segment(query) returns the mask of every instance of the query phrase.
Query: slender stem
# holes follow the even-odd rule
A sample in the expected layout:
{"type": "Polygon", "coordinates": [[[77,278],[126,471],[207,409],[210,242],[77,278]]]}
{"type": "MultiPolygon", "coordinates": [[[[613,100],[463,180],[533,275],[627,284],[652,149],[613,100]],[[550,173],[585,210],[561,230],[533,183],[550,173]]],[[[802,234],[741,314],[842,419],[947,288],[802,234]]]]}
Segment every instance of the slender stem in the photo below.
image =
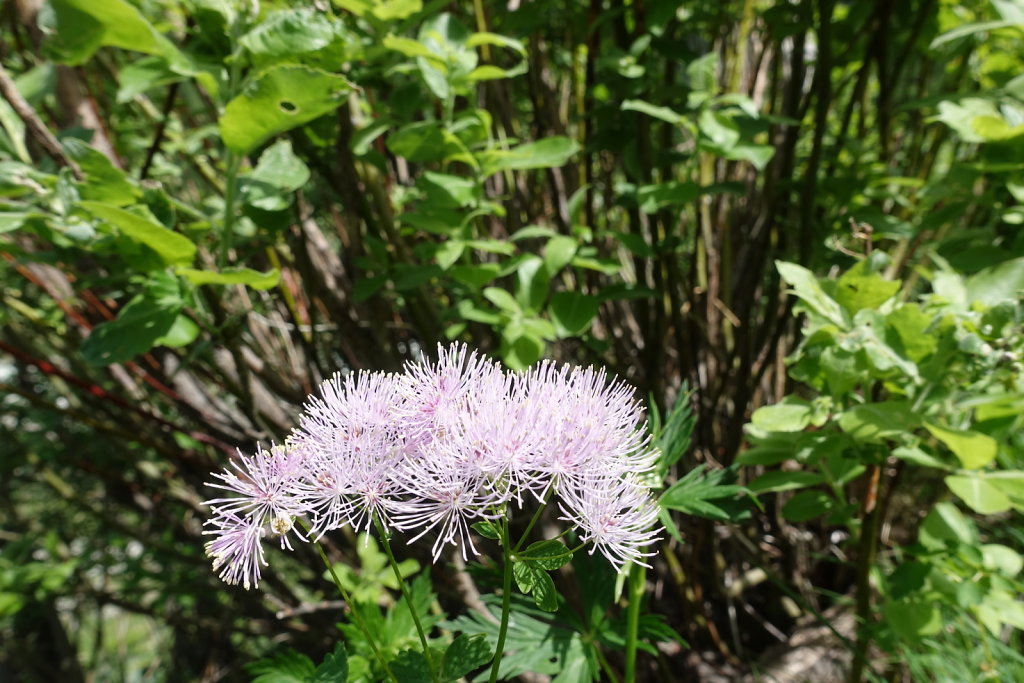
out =
{"type": "Polygon", "coordinates": [[[392,570],[411,615],[421,643],[431,676],[435,683],[439,683],[439,678],[432,659],[425,632],[403,576],[392,552],[387,532],[380,520],[375,518],[374,522],[392,570]]]}
{"type": "Polygon", "coordinates": [[[315,546],[343,599],[349,607],[349,611],[353,621],[363,634],[377,659],[383,668],[388,678],[395,683],[399,683],[379,649],[369,630],[358,611],[356,603],[352,600],[351,596],[341,583],[321,544],[317,541],[312,541],[315,546]]]}
{"type": "Polygon", "coordinates": [[[527,538],[530,532],[540,518],[540,517],[546,506],[551,494],[551,490],[549,486],[548,492],[545,494],[543,503],[538,508],[530,520],[520,539],[514,547],[512,551],[514,553],[518,552],[527,538]]]}
{"type": "Polygon", "coordinates": [[[875,563],[879,530],[881,519],[881,506],[876,504],[881,470],[881,466],[877,464],[870,464],[867,473],[867,490],[865,498],[865,512],[862,523],[857,566],[856,613],[859,624],[859,632],[851,672],[848,680],[852,683],[861,683],[866,666],[868,651],[872,639],[870,634],[872,600],[870,575],[875,563]]]}
{"type": "Polygon", "coordinates": [[[240,165],[240,159],[232,152],[228,151],[226,155],[225,192],[223,226],[221,238],[221,246],[218,259],[218,267],[223,268],[227,262],[233,239],[235,211],[235,206],[237,195],[237,176],[240,165]]]}
{"type": "Polygon", "coordinates": [[[629,576],[629,587],[627,595],[627,620],[625,637],[626,639],[624,683],[634,683],[636,675],[636,658],[638,637],[640,606],[646,584],[646,568],[637,564],[633,564],[629,576]]]}
{"type": "Polygon", "coordinates": [[[501,531],[504,559],[502,611],[497,643],[490,676],[489,683],[496,683],[507,634],[510,611],[512,573],[512,560],[513,552],[510,546],[508,518],[502,518],[501,531]]]}

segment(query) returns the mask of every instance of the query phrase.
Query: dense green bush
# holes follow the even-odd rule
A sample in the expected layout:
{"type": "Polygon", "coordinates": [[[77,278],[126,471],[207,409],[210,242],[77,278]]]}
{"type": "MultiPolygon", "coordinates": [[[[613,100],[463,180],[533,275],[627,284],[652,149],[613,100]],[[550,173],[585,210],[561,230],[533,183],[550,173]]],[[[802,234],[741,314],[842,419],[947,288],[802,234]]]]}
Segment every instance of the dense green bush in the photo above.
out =
{"type": "MultiPolygon", "coordinates": [[[[1019,669],[1020,470],[1024,162],[1023,9],[1012,0],[634,2],[553,0],[503,3],[370,0],[235,2],[228,0],[13,0],[0,8],[0,282],[0,391],[0,673],[27,680],[245,679],[244,665],[267,655],[307,673],[336,645],[339,607],[308,546],[276,563],[258,594],[220,586],[201,550],[206,482],[235,452],[285,437],[317,384],[337,370],[394,369],[443,340],[464,340],[518,370],[544,357],[608,367],[650,399],[653,430],[666,456],[656,475],[668,533],[652,571],[631,573],[621,595],[609,570],[580,558],[553,576],[566,601],[552,622],[525,603],[515,666],[565,672],[561,680],[614,679],[632,668],[622,633],[640,628],[639,680],[693,679],[706,663],[761,671],[770,645],[838,610],[854,612],[866,628],[834,634],[858,678],[870,653],[877,674],[958,680],[1019,669]],[[977,639],[985,645],[978,661],[940,656],[977,639]],[[546,637],[548,658],[523,665],[523,653],[546,637]],[[585,656],[587,667],[568,669],[566,653],[585,656]],[[643,599],[650,622],[633,623],[643,599]]],[[[412,546],[401,551],[424,611],[449,615],[439,629],[486,633],[475,586],[492,587],[494,566],[426,569],[429,553],[412,546]]],[[[370,549],[349,537],[326,550],[382,624],[395,652],[416,642],[370,549]]]]}

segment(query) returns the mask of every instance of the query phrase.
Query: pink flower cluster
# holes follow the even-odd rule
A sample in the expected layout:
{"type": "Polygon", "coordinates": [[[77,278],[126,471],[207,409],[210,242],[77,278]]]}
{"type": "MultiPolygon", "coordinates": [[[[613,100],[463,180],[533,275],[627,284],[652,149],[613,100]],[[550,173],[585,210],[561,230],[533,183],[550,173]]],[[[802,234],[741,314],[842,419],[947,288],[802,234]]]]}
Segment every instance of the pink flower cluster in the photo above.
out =
{"type": "Polygon", "coordinates": [[[211,485],[234,495],[206,501],[213,511],[206,533],[213,537],[205,547],[222,579],[231,584],[258,585],[261,567],[266,565],[261,541],[269,535],[278,537],[282,548],[291,549],[290,535],[307,540],[296,526],[297,519],[306,519],[313,539],[346,525],[366,531],[376,522],[412,534],[411,543],[433,531],[435,562],[448,543],[477,554],[470,528],[474,522],[501,518],[530,496],[544,504],[557,495],[561,519],[571,524],[582,541],[601,551],[617,568],[653,554],[643,550],[657,539],[657,507],[641,479],[654,465],[655,453],[642,429],[643,412],[627,385],[607,377],[604,371],[543,362],[522,374],[507,373],[497,364],[461,345],[439,349],[438,361],[410,363],[403,374],[361,372],[327,380],[307,404],[299,424],[285,444],[242,456],[211,485]]]}

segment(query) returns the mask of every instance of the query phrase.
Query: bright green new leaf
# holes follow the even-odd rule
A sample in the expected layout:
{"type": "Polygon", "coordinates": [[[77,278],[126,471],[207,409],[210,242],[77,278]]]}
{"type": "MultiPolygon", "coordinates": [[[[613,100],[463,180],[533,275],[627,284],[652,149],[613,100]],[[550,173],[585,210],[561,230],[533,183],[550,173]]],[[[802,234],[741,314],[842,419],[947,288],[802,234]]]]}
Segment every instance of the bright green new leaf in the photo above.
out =
{"type": "Polygon", "coordinates": [[[804,301],[807,306],[811,311],[842,328],[846,328],[849,324],[839,304],[825,293],[814,274],[809,270],[797,264],[780,261],[776,261],[776,266],[783,280],[793,288],[792,293],[804,301]]]}
{"type": "Polygon", "coordinates": [[[1012,548],[999,544],[990,543],[981,546],[984,566],[991,571],[997,571],[1008,577],[1016,577],[1024,567],[1024,557],[1012,548]]]}
{"type": "Polygon", "coordinates": [[[548,274],[553,276],[570,263],[575,255],[579,245],[577,241],[573,238],[565,235],[556,235],[548,241],[543,250],[543,262],[548,274]]]}
{"type": "Polygon", "coordinates": [[[948,447],[957,457],[965,469],[977,469],[983,467],[993,461],[997,455],[998,445],[993,438],[983,433],[966,430],[956,430],[944,428],[927,422],[924,426],[932,435],[948,447]]]}
{"type": "Polygon", "coordinates": [[[910,404],[904,401],[885,401],[854,406],[844,412],[839,419],[839,427],[856,440],[871,443],[883,443],[887,440],[896,438],[900,435],[911,431],[919,425],[919,418],[912,412],[910,404]]]}
{"type": "Polygon", "coordinates": [[[230,269],[218,272],[199,270],[187,268],[177,268],[176,273],[195,285],[213,284],[218,285],[244,285],[257,290],[264,290],[273,288],[278,284],[280,276],[279,270],[275,268],[263,273],[252,269],[244,268],[230,269]]]}
{"type": "Polygon", "coordinates": [[[945,482],[952,492],[964,501],[971,509],[981,514],[992,514],[1008,510],[1011,506],[1011,501],[1006,495],[987,480],[977,476],[968,476],[953,475],[945,477],[945,482]]]}
{"type": "Polygon", "coordinates": [[[979,302],[987,306],[992,306],[1003,301],[1019,302],[1024,289],[1024,258],[1017,258],[984,269],[966,279],[965,284],[967,292],[968,303],[979,302]]]}
{"type": "Polygon", "coordinates": [[[188,238],[161,225],[138,215],[112,205],[93,201],[83,201],[78,204],[88,212],[115,227],[130,238],[147,246],[157,253],[167,265],[187,265],[193,261],[197,248],[188,238]]]}
{"type": "Polygon", "coordinates": [[[972,522],[965,517],[956,506],[948,502],[941,502],[936,504],[928,514],[920,528],[918,538],[919,542],[927,548],[936,549],[944,547],[946,542],[952,542],[970,545],[978,543],[978,533],[972,522]]]}
{"type": "Polygon", "coordinates": [[[754,426],[767,431],[782,432],[799,432],[809,425],[813,414],[813,407],[810,402],[793,396],[788,396],[780,403],[759,408],[752,414],[751,421],[754,426]]]}
{"type": "Polygon", "coordinates": [[[834,295],[837,302],[852,315],[865,308],[876,308],[896,294],[899,290],[901,283],[897,281],[887,281],[876,273],[867,275],[853,274],[848,273],[841,277],[836,284],[836,289],[834,295]]]}
{"type": "Polygon", "coordinates": [[[519,305],[511,294],[506,290],[495,287],[488,287],[483,291],[483,295],[497,307],[509,313],[518,314],[521,310],[519,305]]]}
{"type": "Polygon", "coordinates": [[[335,109],[343,103],[352,89],[351,85],[344,77],[308,67],[283,65],[271,67],[257,76],[242,93],[229,102],[219,122],[220,131],[226,145],[237,154],[247,154],[274,135],[295,128],[335,109]]]}
{"type": "MultiPolygon", "coordinates": [[[[255,65],[259,67],[275,63],[283,63],[294,57],[323,51],[340,38],[343,29],[340,22],[330,20],[327,15],[312,8],[275,10],[271,12],[251,30],[240,38],[238,42],[250,55],[255,65]]],[[[343,56],[338,53],[339,61],[343,56]]]]}
{"type": "Polygon", "coordinates": [[[684,119],[683,115],[676,112],[669,108],[658,106],[642,100],[624,100],[619,108],[624,111],[637,111],[674,125],[679,125],[684,119]]]}

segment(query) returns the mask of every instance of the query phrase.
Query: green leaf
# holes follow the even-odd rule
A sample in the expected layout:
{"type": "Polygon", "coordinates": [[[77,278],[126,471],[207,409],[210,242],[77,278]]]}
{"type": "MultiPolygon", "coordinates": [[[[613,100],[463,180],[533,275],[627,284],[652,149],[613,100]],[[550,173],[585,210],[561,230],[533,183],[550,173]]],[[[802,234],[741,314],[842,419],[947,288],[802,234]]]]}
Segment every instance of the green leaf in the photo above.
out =
{"type": "Polygon", "coordinates": [[[760,476],[748,485],[749,490],[755,494],[780,492],[802,488],[819,484],[824,481],[824,477],[820,474],[814,472],[800,471],[771,471],[760,476]]]}
{"type": "Polygon", "coordinates": [[[518,314],[521,310],[519,305],[513,296],[505,290],[495,287],[489,287],[483,290],[483,296],[499,308],[509,313],[518,314]]]}
{"type": "Polygon", "coordinates": [[[579,293],[575,291],[561,291],[552,295],[548,307],[548,311],[555,326],[556,335],[560,338],[574,337],[584,334],[590,327],[599,310],[599,301],[596,297],[579,293]]]}
{"type": "Polygon", "coordinates": [[[981,549],[985,568],[1002,574],[1010,578],[1015,577],[1024,569],[1024,557],[1012,548],[999,544],[982,544],[981,549]]]}
{"type": "Polygon", "coordinates": [[[552,579],[547,572],[541,571],[538,577],[532,593],[533,598],[536,606],[542,610],[548,612],[554,612],[558,610],[558,595],[552,579]]]}
{"type": "Polygon", "coordinates": [[[848,272],[837,280],[834,296],[837,302],[852,315],[864,308],[875,309],[896,294],[899,290],[901,285],[900,281],[887,281],[876,273],[865,275],[852,274],[848,272]]]}
{"type": "Polygon", "coordinates": [[[309,658],[292,650],[288,650],[244,666],[249,675],[253,676],[252,683],[309,683],[311,677],[315,674],[316,668],[309,658]]]}
{"type": "Polygon", "coordinates": [[[700,132],[709,138],[712,143],[727,151],[733,147],[740,139],[739,127],[732,118],[720,112],[704,108],[698,116],[698,125],[700,132]]]}
{"type": "Polygon", "coordinates": [[[544,571],[528,563],[520,562],[513,563],[513,577],[519,590],[524,594],[530,594],[538,582],[538,576],[544,574],[544,571]]]}
{"type": "Polygon", "coordinates": [[[246,203],[267,211],[277,211],[287,209],[291,202],[285,195],[303,187],[309,179],[310,171],[304,162],[293,152],[291,142],[285,139],[276,142],[270,146],[261,154],[255,169],[247,176],[243,177],[242,190],[246,203]]]}
{"type": "Polygon", "coordinates": [[[178,282],[173,276],[163,272],[155,274],[145,285],[143,293],[132,299],[119,313],[115,319],[96,326],[82,343],[81,351],[86,364],[102,366],[125,361],[149,350],[172,331],[183,303],[180,294],[178,282]]]}
{"type": "Polygon", "coordinates": [[[519,145],[507,151],[494,149],[484,151],[480,154],[485,178],[503,170],[520,170],[559,167],[563,165],[581,149],[575,140],[560,136],[543,138],[538,141],[519,145]]]}
{"type": "Polygon", "coordinates": [[[182,314],[176,316],[170,328],[160,337],[154,341],[153,346],[165,346],[176,348],[185,346],[192,342],[198,336],[200,329],[198,325],[190,318],[182,314]]]}
{"type": "Polygon", "coordinates": [[[331,20],[323,13],[310,8],[273,10],[252,29],[238,40],[238,44],[249,53],[255,66],[260,67],[269,64],[285,62],[294,57],[323,51],[334,43],[341,35],[341,24],[331,20]]]}
{"type": "Polygon", "coordinates": [[[432,683],[433,678],[427,661],[423,653],[417,650],[406,650],[399,653],[389,664],[393,674],[401,683],[432,683]]]}
{"type": "Polygon", "coordinates": [[[935,635],[941,630],[943,622],[939,608],[934,602],[915,599],[894,601],[887,601],[884,606],[886,622],[899,637],[910,640],[916,640],[926,636],[935,635]]]}
{"type": "Polygon", "coordinates": [[[666,206],[674,206],[691,203],[697,199],[700,194],[700,186],[692,182],[680,182],[672,181],[651,185],[647,185],[637,188],[636,196],[641,211],[648,214],[652,214],[666,206]]]}
{"type": "Polygon", "coordinates": [[[386,143],[387,148],[395,154],[417,163],[444,160],[458,154],[463,150],[448,137],[436,121],[425,121],[412,123],[397,130],[388,137],[386,143]]]}
{"type": "Polygon", "coordinates": [[[873,443],[883,443],[888,440],[910,432],[919,425],[919,419],[907,401],[888,401],[858,405],[845,411],[839,418],[839,425],[842,430],[858,441],[873,443]]]}
{"type": "Polygon", "coordinates": [[[681,124],[685,119],[682,115],[669,108],[655,105],[642,100],[624,100],[619,108],[623,111],[636,111],[666,122],[675,125],[681,124]]]}
{"type": "Polygon", "coordinates": [[[926,429],[935,437],[948,447],[960,461],[963,467],[967,469],[977,469],[983,467],[993,461],[997,455],[998,445],[996,441],[988,435],[973,431],[948,429],[929,423],[925,423],[926,429]]]}
{"type": "Polygon", "coordinates": [[[979,302],[987,306],[993,306],[1003,301],[1018,302],[1024,289],[1024,258],[1019,258],[986,268],[966,279],[966,286],[968,303],[979,302]]]}
{"type": "Polygon", "coordinates": [[[232,285],[241,284],[257,290],[266,290],[277,286],[280,278],[280,271],[275,268],[263,273],[247,268],[228,269],[220,272],[198,270],[187,268],[179,268],[174,271],[194,285],[214,284],[219,285],[232,285]]]}
{"type": "Polygon", "coordinates": [[[349,670],[347,653],[343,643],[336,644],[333,652],[326,655],[322,663],[316,669],[309,683],[347,683],[349,670]]]}
{"type": "Polygon", "coordinates": [[[963,516],[956,506],[948,502],[940,502],[935,505],[926,517],[920,528],[918,538],[919,542],[927,548],[932,549],[939,549],[944,548],[947,541],[968,545],[972,545],[978,542],[978,532],[971,522],[963,516]]]}
{"type": "Polygon", "coordinates": [[[124,172],[119,169],[102,153],[80,140],[73,138],[66,138],[62,143],[69,157],[77,163],[85,175],[84,181],[78,185],[82,199],[95,201],[117,206],[122,206],[133,203],[140,192],[127,178],[124,172]]]}
{"type": "Polygon", "coordinates": [[[93,215],[114,226],[124,234],[134,240],[147,246],[157,253],[167,265],[187,265],[193,261],[197,247],[186,237],[138,215],[112,205],[93,201],[83,201],[78,204],[93,215]]]}
{"type": "Polygon", "coordinates": [[[574,238],[563,235],[557,235],[549,239],[543,250],[543,262],[549,275],[553,276],[570,263],[575,255],[578,248],[578,243],[574,238]]]}
{"type": "Polygon", "coordinates": [[[482,287],[497,278],[500,274],[500,266],[495,263],[486,263],[478,265],[464,265],[451,267],[448,272],[454,279],[475,289],[482,287]]]}
{"type": "Polygon", "coordinates": [[[442,678],[446,681],[454,681],[469,674],[474,670],[492,661],[494,653],[492,648],[483,634],[474,635],[460,634],[452,643],[445,652],[442,666],[442,678]]]}
{"type": "Polygon", "coordinates": [[[500,539],[500,534],[496,525],[492,521],[484,520],[486,521],[477,522],[471,525],[473,529],[482,536],[489,539],[496,540],[500,539]]]}
{"type": "Polygon", "coordinates": [[[816,490],[802,491],[796,494],[783,505],[782,512],[783,516],[790,521],[799,523],[808,521],[833,509],[836,505],[835,499],[824,491],[816,490]]]}
{"type": "Polygon", "coordinates": [[[728,477],[735,477],[728,469],[709,471],[701,466],[693,469],[663,492],[659,500],[659,505],[663,508],[718,521],[735,521],[745,515],[746,511],[738,509],[736,498],[742,495],[750,495],[747,488],[733,484],[722,483],[728,477]]]}
{"type": "Polygon", "coordinates": [[[228,103],[219,122],[222,137],[228,148],[240,155],[247,154],[272,136],[299,126],[335,109],[346,100],[352,87],[344,77],[304,66],[279,65],[262,72],[236,97],[228,103]]]}
{"type": "Polygon", "coordinates": [[[759,408],[751,415],[751,423],[756,427],[765,431],[782,432],[794,432],[801,431],[810,424],[811,418],[814,412],[812,404],[806,400],[791,396],[786,396],[781,403],[759,408]]]}
{"type": "Polygon", "coordinates": [[[524,550],[517,559],[521,562],[527,563],[548,571],[556,570],[563,566],[571,560],[572,556],[567,547],[558,540],[546,540],[533,543],[524,550]]]}
{"type": "Polygon", "coordinates": [[[78,65],[86,62],[100,46],[109,46],[154,55],[161,55],[173,62],[186,62],[184,58],[170,41],[161,34],[145,19],[137,8],[123,0],[51,0],[56,22],[56,31],[47,44],[48,49],[56,53],[58,61],[71,65],[78,65]]]}
{"type": "Polygon", "coordinates": [[[846,328],[848,323],[840,305],[826,294],[811,271],[797,264],[780,261],[776,261],[776,266],[781,276],[793,289],[793,294],[805,302],[809,310],[842,328],[846,328]]]}
{"type": "Polygon", "coordinates": [[[951,475],[944,478],[945,482],[952,492],[964,501],[968,507],[981,514],[992,514],[1008,510],[1011,506],[1011,501],[1005,494],[986,479],[976,476],[951,475]]]}

